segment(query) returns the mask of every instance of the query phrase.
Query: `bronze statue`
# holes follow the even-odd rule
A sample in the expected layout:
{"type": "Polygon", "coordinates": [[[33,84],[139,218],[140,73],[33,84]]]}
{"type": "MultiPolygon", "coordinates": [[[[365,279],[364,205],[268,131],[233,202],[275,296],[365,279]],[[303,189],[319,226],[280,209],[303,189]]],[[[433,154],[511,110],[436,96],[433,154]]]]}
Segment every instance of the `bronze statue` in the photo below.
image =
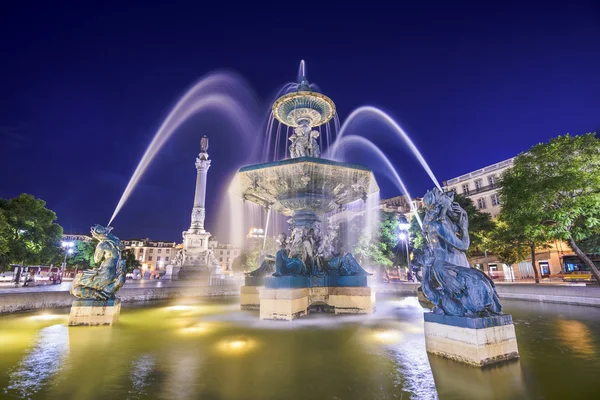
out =
{"type": "Polygon", "coordinates": [[[110,233],[113,228],[99,225],[94,225],[91,229],[91,233],[93,238],[99,241],[96,247],[94,258],[95,263],[102,262],[98,268],[79,272],[73,281],[70,290],[71,294],[80,299],[106,300],[115,298],[115,294],[122,286],[125,282],[126,278],[126,271],[125,260],[121,260],[121,250],[122,246],[121,242],[117,237],[110,233]]]}
{"type": "Polygon", "coordinates": [[[469,267],[465,253],[469,249],[470,241],[468,230],[468,216],[458,203],[454,202],[454,192],[443,193],[436,188],[424,195],[423,202],[426,211],[423,223],[423,231],[429,241],[424,249],[416,252],[416,262],[423,269],[422,280],[422,290],[427,299],[435,305],[433,312],[439,314],[444,314],[453,316],[482,317],[502,314],[502,308],[492,280],[484,273],[478,269],[469,267]]]}

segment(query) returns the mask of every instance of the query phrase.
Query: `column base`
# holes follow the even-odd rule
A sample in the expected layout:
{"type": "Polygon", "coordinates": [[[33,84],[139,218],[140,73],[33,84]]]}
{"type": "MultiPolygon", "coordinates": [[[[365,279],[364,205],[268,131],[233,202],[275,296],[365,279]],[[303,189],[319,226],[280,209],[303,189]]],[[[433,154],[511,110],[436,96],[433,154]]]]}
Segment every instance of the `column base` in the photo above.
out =
{"type": "Polygon", "coordinates": [[[477,318],[458,317],[429,313],[424,313],[425,322],[424,327],[427,352],[468,364],[481,367],[504,361],[518,358],[519,356],[515,331],[511,315],[505,315],[477,318]]]}
{"type": "Polygon", "coordinates": [[[119,298],[104,301],[88,299],[79,299],[73,301],[70,313],[68,326],[88,326],[111,325],[117,322],[119,318],[121,305],[119,298]]]}

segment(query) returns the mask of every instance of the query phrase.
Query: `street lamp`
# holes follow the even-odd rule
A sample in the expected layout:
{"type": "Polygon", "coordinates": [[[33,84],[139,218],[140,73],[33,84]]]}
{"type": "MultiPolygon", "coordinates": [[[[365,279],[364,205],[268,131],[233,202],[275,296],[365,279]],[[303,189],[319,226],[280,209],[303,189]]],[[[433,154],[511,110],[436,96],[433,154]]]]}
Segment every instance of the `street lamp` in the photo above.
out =
{"type": "Polygon", "coordinates": [[[64,240],[61,244],[62,248],[65,249],[65,254],[63,262],[61,268],[61,277],[64,276],[64,271],[66,266],[66,262],[68,254],[72,254],[74,250],[73,251],[74,244],[73,242],[65,241],[64,240]]]}

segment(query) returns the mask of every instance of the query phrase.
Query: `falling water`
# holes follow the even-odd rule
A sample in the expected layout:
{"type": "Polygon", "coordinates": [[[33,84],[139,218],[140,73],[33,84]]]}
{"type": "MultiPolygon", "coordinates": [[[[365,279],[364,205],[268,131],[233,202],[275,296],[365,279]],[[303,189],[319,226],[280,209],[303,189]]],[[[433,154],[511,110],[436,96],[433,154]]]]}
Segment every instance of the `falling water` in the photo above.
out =
{"type": "Polygon", "coordinates": [[[269,221],[271,213],[271,207],[270,209],[269,207],[266,215],[266,219],[264,232],[263,245],[262,249],[265,250],[266,242],[268,233],[269,221]]]}
{"type": "Polygon", "coordinates": [[[188,90],[173,108],[156,133],[133,174],[114,211],[109,222],[109,226],[126,202],[158,152],[177,129],[192,116],[202,111],[210,109],[215,109],[226,114],[229,120],[234,122],[236,132],[242,133],[243,137],[248,139],[252,138],[256,126],[253,116],[253,112],[257,105],[255,97],[243,79],[231,73],[218,72],[209,75],[201,79],[188,90]]]}
{"type": "Polygon", "coordinates": [[[338,133],[336,141],[340,141],[351,125],[355,120],[359,120],[362,118],[373,117],[382,121],[392,127],[394,131],[404,142],[412,152],[438,189],[442,189],[440,184],[422,155],[405,131],[400,127],[396,121],[383,111],[375,107],[369,106],[362,106],[352,112],[345,121],[338,133]]]}
{"type": "Polygon", "coordinates": [[[420,225],[422,224],[412,200],[411,196],[403,181],[394,166],[381,150],[380,148],[375,145],[369,140],[359,136],[352,135],[344,137],[339,137],[328,151],[328,153],[332,159],[339,160],[341,161],[341,157],[338,155],[340,146],[342,146],[347,143],[349,145],[356,145],[362,148],[366,148],[374,152],[378,158],[383,162],[386,168],[386,176],[395,183],[397,188],[403,193],[406,198],[420,225]]]}

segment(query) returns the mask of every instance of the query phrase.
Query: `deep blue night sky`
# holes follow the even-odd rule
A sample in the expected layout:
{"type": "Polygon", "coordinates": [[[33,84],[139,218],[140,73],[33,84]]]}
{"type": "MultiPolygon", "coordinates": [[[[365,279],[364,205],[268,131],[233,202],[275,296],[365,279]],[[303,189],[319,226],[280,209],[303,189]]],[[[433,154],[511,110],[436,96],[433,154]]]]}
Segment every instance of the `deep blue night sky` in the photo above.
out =
{"type": "MultiPolygon", "coordinates": [[[[12,197],[26,191],[46,200],[67,232],[87,232],[90,224],[107,222],[144,150],[172,105],[191,83],[212,70],[226,68],[236,71],[250,82],[260,98],[267,100],[282,83],[295,79],[300,59],[306,59],[308,77],[335,101],[342,121],[356,106],[373,105],[388,111],[411,135],[441,181],[518,154],[534,144],[564,133],[579,134],[600,129],[600,6],[593,1],[521,2],[413,2],[409,5],[320,1],[312,6],[310,2],[278,2],[260,7],[255,1],[242,6],[229,2],[150,5],[127,5],[105,2],[47,7],[21,1],[3,5],[0,20],[0,197],[12,197]]],[[[230,126],[198,117],[186,124],[167,145],[115,221],[115,231],[119,237],[148,237],[158,240],[180,240],[181,231],[188,228],[195,181],[194,159],[203,133],[211,137],[207,229],[218,234],[217,210],[224,184],[239,164],[243,150],[230,126]]],[[[379,134],[377,142],[399,168],[413,195],[422,195],[432,184],[406,152],[396,150],[383,124],[365,127],[379,134]]],[[[398,195],[396,189],[381,178],[382,196],[398,195]]]]}

